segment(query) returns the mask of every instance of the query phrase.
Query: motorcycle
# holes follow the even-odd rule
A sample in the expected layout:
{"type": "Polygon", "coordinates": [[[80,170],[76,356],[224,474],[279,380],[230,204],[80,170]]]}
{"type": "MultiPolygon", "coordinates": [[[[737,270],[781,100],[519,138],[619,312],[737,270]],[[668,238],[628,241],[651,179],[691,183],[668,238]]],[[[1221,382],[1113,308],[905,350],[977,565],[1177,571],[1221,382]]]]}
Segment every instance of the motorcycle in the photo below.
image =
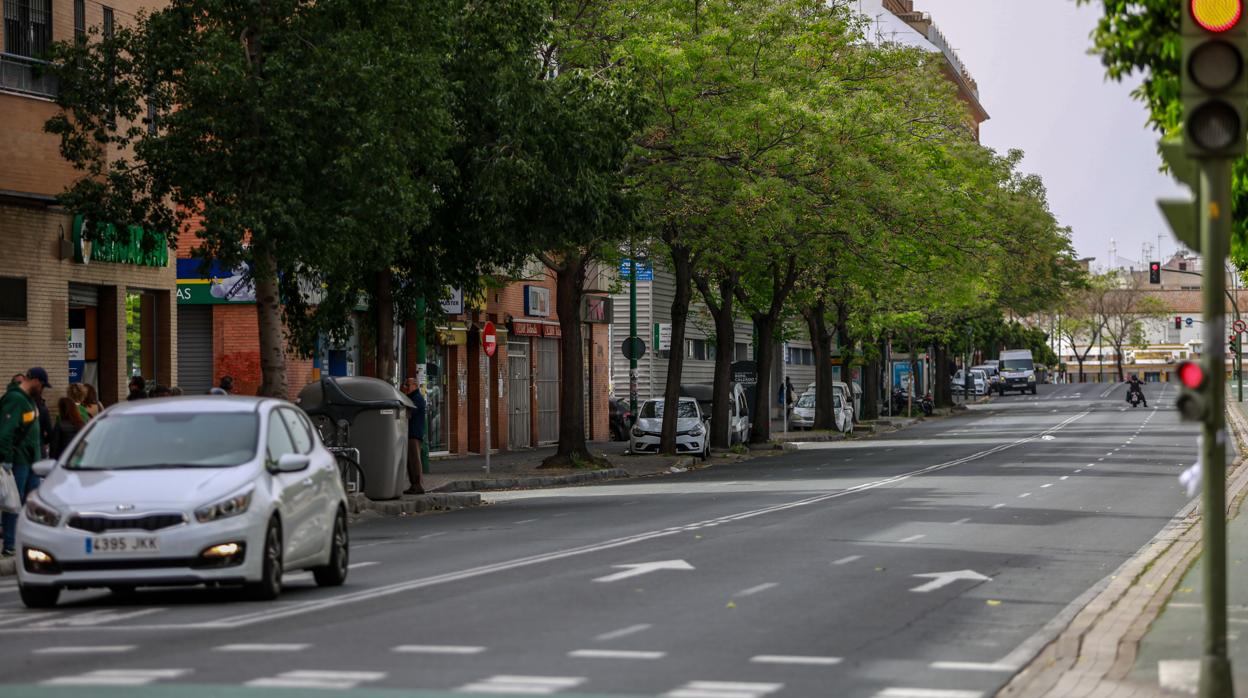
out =
{"type": "Polygon", "coordinates": [[[1130,391],[1128,393],[1127,400],[1133,409],[1143,403],[1143,396],[1140,392],[1130,391]]]}
{"type": "Polygon", "coordinates": [[[925,416],[930,416],[933,414],[934,406],[934,401],[931,393],[926,393],[921,399],[918,405],[925,416]]]}

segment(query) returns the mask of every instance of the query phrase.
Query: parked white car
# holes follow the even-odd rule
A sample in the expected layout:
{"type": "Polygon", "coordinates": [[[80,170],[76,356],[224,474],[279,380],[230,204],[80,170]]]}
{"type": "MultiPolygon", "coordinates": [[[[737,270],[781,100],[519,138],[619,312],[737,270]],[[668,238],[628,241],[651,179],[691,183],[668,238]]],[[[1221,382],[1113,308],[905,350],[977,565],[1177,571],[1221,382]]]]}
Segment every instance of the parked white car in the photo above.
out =
{"type": "Polygon", "coordinates": [[[60,459],[39,461],[33,469],[46,480],[29,496],[17,528],[18,578],[21,598],[28,607],[54,607],[62,590],[99,587],[125,593],[139,586],[196,585],[243,585],[253,598],[274,599],[281,592],[283,572],[309,568],[320,586],[340,586],[347,577],[349,551],[346,497],[335,461],[304,414],[295,406],[277,399],[214,396],[155,399],[122,403],[105,410],[74,438],[60,459]]]}
{"type": "MultiPolygon", "coordinates": [[[[855,387],[842,381],[836,381],[832,383],[834,395],[839,396],[841,400],[842,404],[841,410],[845,412],[846,418],[850,426],[848,430],[841,431],[852,431],[852,426],[855,420],[855,387]]],[[[812,382],[807,387],[807,393],[814,393],[816,389],[816,383],[812,382]]]]}
{"type": "MultiPolygon", "coordinates": [[[[703,414],[697,399],[690,397],[681,397],[678,403],[677,426],[677,451],[696,454],[705,460],[709,457],[708,418],[703,414]]],[[[631,431],[631,450],[635,453],[657,452],[660,445],[664,407],[664,400],[647,400],[640,408],[637,420],[631,431]]]]}
{"type": "MultiPolygon", "coordinates": [[[[813,429],[815,421],[817,398],[816,392],[808,391],[799,398],[790,416],[789,426],[791,430],[813,429]]],[[[849,433],[853,431],[852,408],[846,409],[847,403],[843,400],[841,392],[834,390],[833,403],[834,422],[836,430],[842,433],[849,433]]]]}
{"type": "MultiPolygon", "coordinates": [[[[973,389],[975,395],[984,395],[988,389],[988,378],[985,372],[979,369],[972,368],[971,374],[973,389]]],[[[965,375],[962,370],[958,370],[951,380],[951,388],[954,393],[962,394],[965,389],[965,375]]]]}
{"type": "MultiPolygon", "coordinates": [[[[740,383],[732,382],[729,386],[728,413],[728,440],[729,446],[748,443],[751,426],[748,403],[744,389],[740,383]]],[[[713,387],[708,385],[680,385],[680,397],[688,397],[696,399],[703,414],[708,420],[712,420],[713,396],[713,387]]],[[[708,423],[708,429],[715,429],[714,423],[708,423]]],[[[712,437],[708,435],[706,440],[711,441],[712,437]]]]}

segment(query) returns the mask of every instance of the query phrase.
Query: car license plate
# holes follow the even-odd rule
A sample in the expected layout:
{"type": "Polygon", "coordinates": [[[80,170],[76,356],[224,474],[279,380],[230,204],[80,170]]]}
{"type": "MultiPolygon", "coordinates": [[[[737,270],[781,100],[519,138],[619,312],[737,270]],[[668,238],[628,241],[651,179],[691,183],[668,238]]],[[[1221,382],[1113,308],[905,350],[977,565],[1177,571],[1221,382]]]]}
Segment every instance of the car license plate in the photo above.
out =
{"type": "Polygon", "coordinates": [[[85,550],[87,554],[111,555],[118,554],[132,554],[159,553],[158,537],[154,536],[93,536],[85,538],[85,550]]]}

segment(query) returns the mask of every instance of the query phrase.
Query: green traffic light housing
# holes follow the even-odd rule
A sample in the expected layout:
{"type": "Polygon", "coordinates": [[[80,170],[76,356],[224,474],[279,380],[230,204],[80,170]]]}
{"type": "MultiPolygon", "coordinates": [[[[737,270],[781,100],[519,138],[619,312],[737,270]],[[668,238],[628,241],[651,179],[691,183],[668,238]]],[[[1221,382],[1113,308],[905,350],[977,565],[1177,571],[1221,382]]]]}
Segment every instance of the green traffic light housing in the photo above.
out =
{"type": "Polygon", "coordinates": [[[1185,9],[1181,14],[1182,60],[1182,98],[1184,118],[1184,143],[1187,156],[1199,158],[1223,158],[1243,155],[1246,149],[1245,126],[1248,122],[1248,77],[1245,68],[1245,56],[1248,52],[1248,20],[1244,19],[1244,0],[1184,0],[1185,9]]]}

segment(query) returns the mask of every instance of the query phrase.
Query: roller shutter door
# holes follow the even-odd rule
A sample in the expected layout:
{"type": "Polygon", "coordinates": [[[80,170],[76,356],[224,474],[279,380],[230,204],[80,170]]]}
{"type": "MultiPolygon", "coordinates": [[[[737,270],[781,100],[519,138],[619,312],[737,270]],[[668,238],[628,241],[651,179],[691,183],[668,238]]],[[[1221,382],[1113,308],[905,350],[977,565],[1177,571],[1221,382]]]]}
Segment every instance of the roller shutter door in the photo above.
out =
{"type": "Polygon", "coordinates": [[[206,394],[213,385],[212,322],[212,305],[187,305],[178,307],[178,385],[189,395],[206,394]]]}

